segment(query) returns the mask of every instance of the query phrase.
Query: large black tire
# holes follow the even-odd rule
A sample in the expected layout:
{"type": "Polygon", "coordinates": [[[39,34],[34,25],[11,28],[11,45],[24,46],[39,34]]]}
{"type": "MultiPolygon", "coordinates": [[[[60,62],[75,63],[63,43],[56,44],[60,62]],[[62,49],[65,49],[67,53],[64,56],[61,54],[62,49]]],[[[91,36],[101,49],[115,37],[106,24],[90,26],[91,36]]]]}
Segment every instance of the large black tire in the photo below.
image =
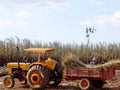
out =
{"type": "Polygon", "coordinates": [[[31,67],[27,74],[27,76],[28,86],[29,84],[31,88],[38,89],[38,88],[42,89],[48,85],[49,79],[49,70],[42,66],[38,65],[31,67]]]}
{"type": "Polygon", "coordinates": [[[51,76],[51,81],[53,81],[53,83],[49,83],[49,86],[58,86],[59,84],[60,83],[61,83],[63,76],[63,67],[62,67],[58,64],[56,64],[55,70],[50,74],[54,74],[51,76]]]}
{"type": "Polygon", "coordinates": [[[98,89],[103,87],[104,82],[101,80],[97,80],[92,82],[92,86],[98,89]]]}
{"type": "Polygon", "coordinates": [[[3,80],[3,85],[7,88],[13,88],[15,84],[15,80],[14,79],[11,75],[8,75],[4,77],[3,80]]]}
{"type": "Polygon", "coordinates": [[[57,61],[57,63],[55,67],[54,71],[51,72],[51,77],[50,78],[52,82],[53,80],[53,83],[49,83],[49,86],[58,86],[59,84],[59,82],[60,84],[63,77],[63,67],[61,63],[61,58],[58,56],[52,56],[51,58],[57,61]]]}

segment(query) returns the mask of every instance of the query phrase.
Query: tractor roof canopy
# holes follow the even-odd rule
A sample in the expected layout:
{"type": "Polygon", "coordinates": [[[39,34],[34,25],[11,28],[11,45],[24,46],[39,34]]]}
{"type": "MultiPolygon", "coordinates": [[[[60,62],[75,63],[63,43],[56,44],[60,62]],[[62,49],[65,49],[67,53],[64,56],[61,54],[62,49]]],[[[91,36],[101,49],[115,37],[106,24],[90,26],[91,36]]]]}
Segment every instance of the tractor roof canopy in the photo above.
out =
{"type": "Polygon", "coordinates": [[[42,54],[45,54],[43,53],[54,51],[54,49],[52,48],[27,48],[29,49],[24,49],[24,51],[30,52],[34,52],[42,54]]]}
{"type": "Polygon", "coordinates": [[[50,55],[53,50],[54,52],[54,49],[52,48],[27,48],[29,49],[24,49],[24,51],[30,52],[34,52],[39,54],[38,57],[38,63],[41,62],[40,55],[40,54],[44,54],[47,53],[48,58],[50,61],[50,55]]]}

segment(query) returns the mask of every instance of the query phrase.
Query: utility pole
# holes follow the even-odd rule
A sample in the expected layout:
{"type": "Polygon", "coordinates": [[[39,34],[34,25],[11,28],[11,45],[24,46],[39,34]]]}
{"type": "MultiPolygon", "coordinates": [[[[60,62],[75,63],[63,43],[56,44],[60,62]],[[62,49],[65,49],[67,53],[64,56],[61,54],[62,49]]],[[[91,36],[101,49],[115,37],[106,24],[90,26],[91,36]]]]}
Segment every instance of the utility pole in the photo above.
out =
{"type": "MultiPolygon", "coordinates": [[[[86,49],[88,50],[90,42],[90,35],[94,33],[96,30],[96,28],[95,30],[93,26],[93,28],[89,27],[86,27],[86,34],[87,44],[87,48],[86,49]]],[[[86,54],[88,55],[88,51],[86,54]]],[[[88,61],[87,59],[87,63],[88,65],[88,61]]]]}
{"type": "Polygon", "coordinates": [[[90,41],[90,35],[96,31],[96,28],[95,30],[93,26],[93,28],[89,27],[86,27],[86,35],[87,41],[87,45],[89,45],[90,41]]]}

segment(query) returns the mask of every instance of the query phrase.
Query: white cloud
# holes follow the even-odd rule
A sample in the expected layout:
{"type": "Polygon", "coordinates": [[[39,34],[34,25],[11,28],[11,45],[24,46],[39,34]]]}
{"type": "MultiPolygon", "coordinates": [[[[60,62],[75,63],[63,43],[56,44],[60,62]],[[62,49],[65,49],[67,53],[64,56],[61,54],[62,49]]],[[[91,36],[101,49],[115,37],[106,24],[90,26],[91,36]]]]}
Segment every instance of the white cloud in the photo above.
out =
{"type": "Polygon", "coordinates": [[[1,28],[6,27],[8,27],[12,25],[13,23],[11,21],[4,19],[0,19],[0,26],[1,28]]]}
{"type": "Polygon", "coordinates": [[[20,21],[22,22],[16,22],[15,24],[18,26],[28,26],[29,24],[30,23],[26,22],[20,21]]]}
{"type": "Polygon", "coordinates": [[[47,1],[43,3],[47,5],[46,6],[54,8],[63,6],[68,4],[69,3],[67,2],[71,0],[45,0],[47,1]]]}
{"type": "Polygon", "coordinates": [[[96,16],[94,21],[92,22],[97,24],[100,25],[109,25],[116,26],[120,26],[120,12],[115,12],[114,14],[108,15],[104,15],[96,16]]]}
{"type": "Polygon", "coordinates": [[[80,25],[91,26],[92,24],[92,22],[90,21],[82,21],[81,20],[80,25]]]}
{"type": "Polygon", "coordinates": [[[62,6],[69,2],[71,0],[3,0],[5,1],[1,1],[0,6],[12,6],[25,8],[26,6],[27,8],[34,7],[41,7],[39,6],[52,7],[61,6],[62,4],[62,6]]]}
{"type": "Polygon", "coordinates": [[[86,25],[87,27],[88,23],[90,25],[94,24],[92,25],[103,25],[101,26],[105,25],[116,26],[118,27],[119,26],[120,28],[120,12],[116,12],[110,15],[105,15],[107,14],[97,16],[96,15],[92,21],[84,21],[80,22],[80,25],[86,25]]]}
{"type": "Polygon", "coordinates": [[[18,26],[28,26],[31,25],[27,22],[21,21],[17,22],[19,21],[15,22],[13,22],[9,20],[5,19],[0,19],[0,28],[6,28],[11,27],[15,26],[13,27],[18,26]]]}
{"type": "Polygon", "coordinates": [[[103,0],[89,0],[92,4],[101,5],[103,4],[103,0]]]}
{"type": "Polygon", "coordinates": [[[98,15],[100,16],[95,16],[94,19],[93,23],[95,23],[99,25],[103,25],[108,23],[109,21],[109,17],[106,15],[98,15]]]}
{"type": "Polygon", "coordinates": [[[23,11],[19,12],[17,12],[16,15],[17,17],[24,18],[32,16],[33,14],[29,12],[23,11]]]}

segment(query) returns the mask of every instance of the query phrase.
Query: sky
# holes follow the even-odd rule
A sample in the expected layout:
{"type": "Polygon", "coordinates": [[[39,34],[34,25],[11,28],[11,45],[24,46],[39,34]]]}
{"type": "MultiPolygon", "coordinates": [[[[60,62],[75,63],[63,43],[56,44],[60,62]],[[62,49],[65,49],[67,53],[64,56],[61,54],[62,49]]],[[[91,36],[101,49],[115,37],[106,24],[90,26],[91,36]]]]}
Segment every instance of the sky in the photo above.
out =
{"type": "Polygon", "coordinates": [[[63,43],[75,43],[79,44],[83,43],[87,43],[88,38],[86,36],[86,28],[91,28],[95,30],[94,33],[90,33],[90,38],[89,36],[90,43],[97,43],[101,42],[112,43],[120,43],[120,4],[120,0],[0,0],[0,40],[5,40],[6,38],[13,37],[17,37],[21,39],[22,39],[26,38],[31,40],[31,41],[52,42],[57,41],[63,43]]]}

